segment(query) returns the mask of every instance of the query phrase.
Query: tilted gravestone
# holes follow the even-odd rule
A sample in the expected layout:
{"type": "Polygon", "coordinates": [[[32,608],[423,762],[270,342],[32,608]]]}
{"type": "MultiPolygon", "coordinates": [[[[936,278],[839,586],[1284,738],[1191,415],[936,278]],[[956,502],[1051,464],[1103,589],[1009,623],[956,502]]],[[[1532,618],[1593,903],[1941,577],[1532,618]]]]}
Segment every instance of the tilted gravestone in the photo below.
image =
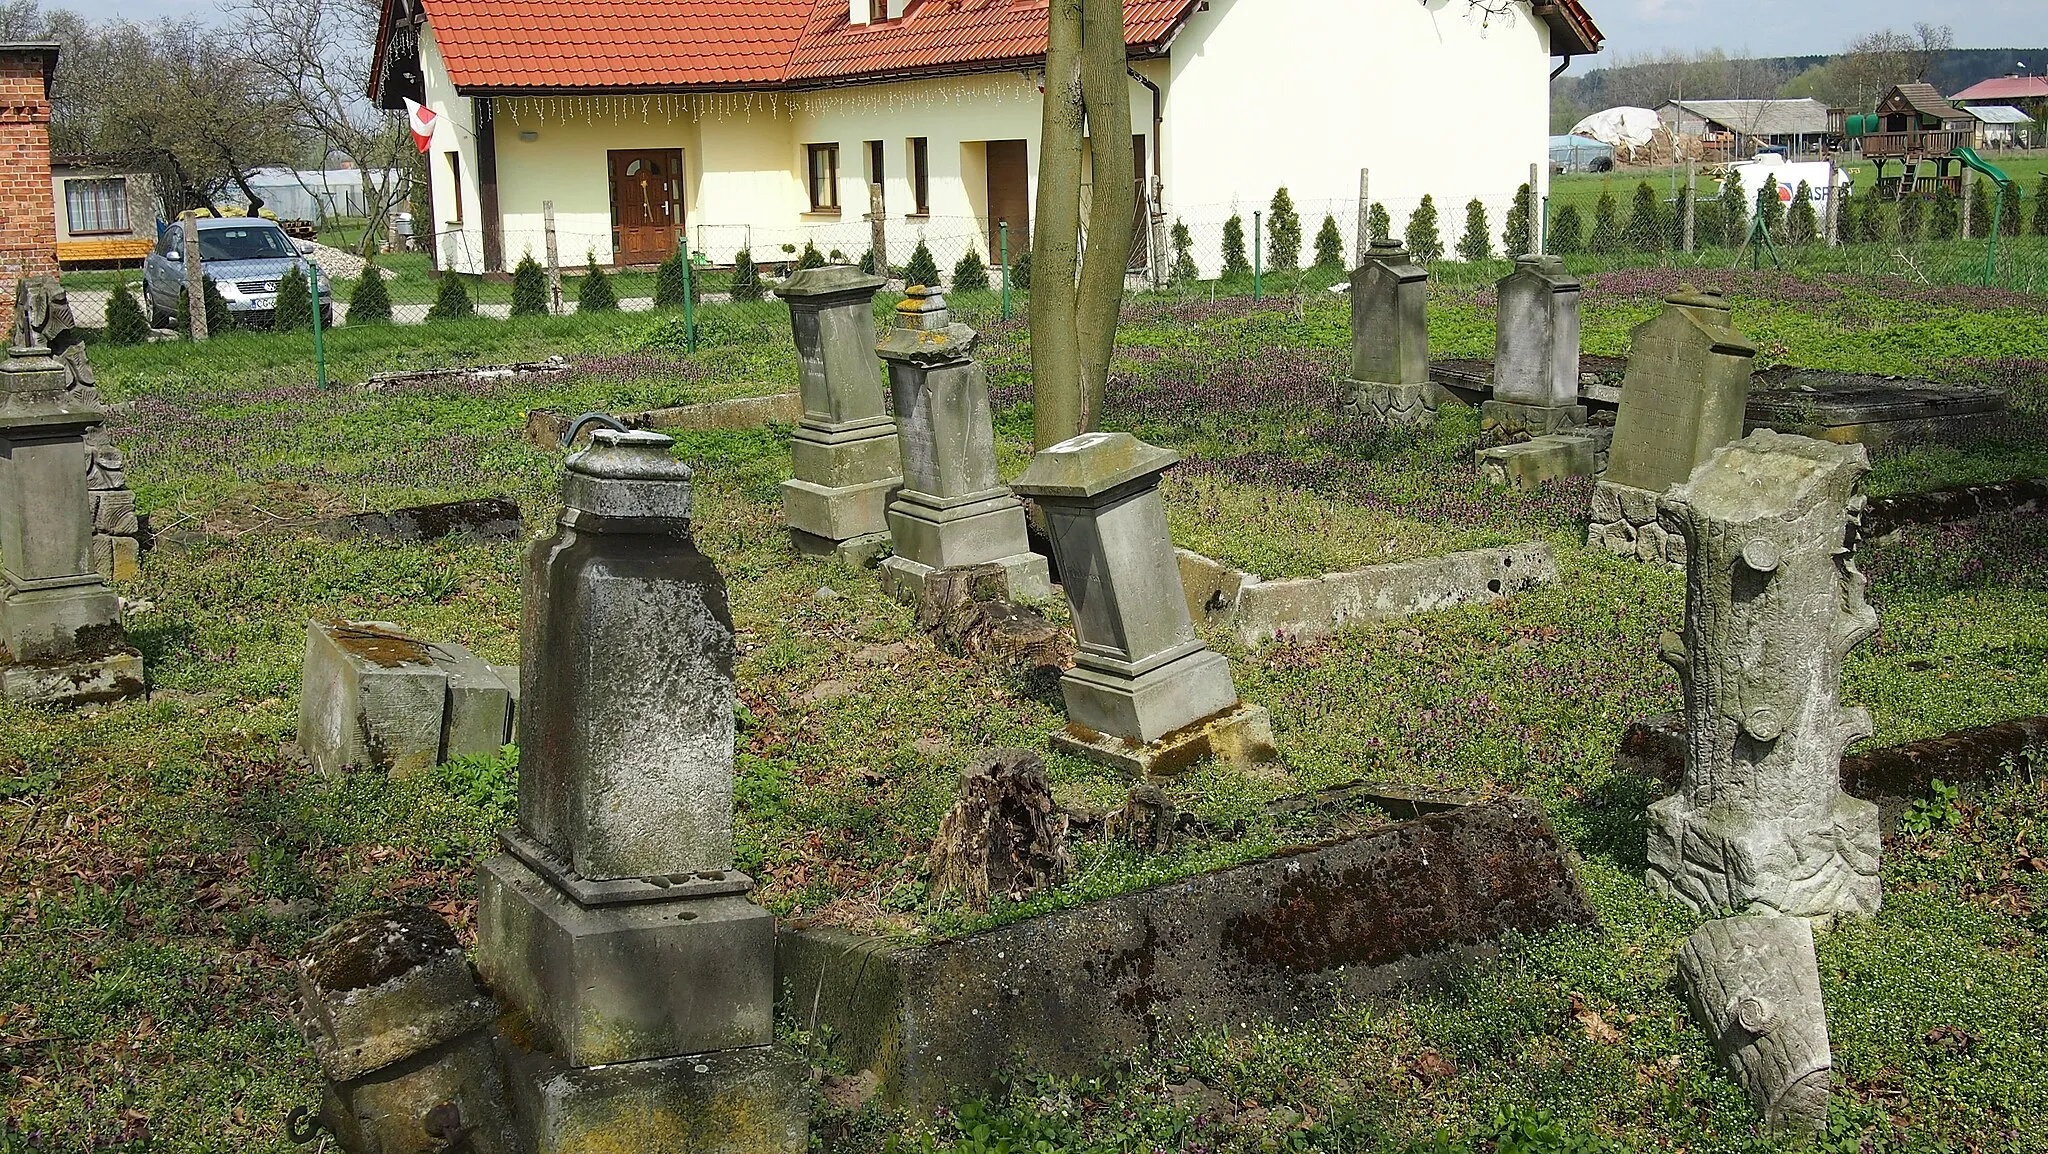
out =
{"type": "Polygon", "coordinates": [[[1342,384],[1354,412],[1398,425],[1427,426],[1435,420],[1440,395],[1429,379],[1427,299],[1428,275],[1398,242],[1383,240],[1374,243],[1351,276],[1352,357],[1349,376],[1342,384]]]}
{"type": "Polygon", "coordinates": [[[1192,625],[1158,487],[1160,476],[1180,459],[1178,453],[1144,443],[1127,433],[1085,433],[1040,451],[1014,487],[1034,498],[1045,512],[1078,643],[1076,664],[1059,681],[1071,724],[1051,739],[1056,748],[1142,774],[1170,772],[1206,755],[1258,762],[1275,757],[1267,710],[1240,702],[1225,657],[1208,649],[1192,625]]]}
{"type": "Polygon", "coordinates": [[[1832,1061],[1811,921],[1795,917],[1747,916],[1711,920],[1688,938],[1678,958],[1678,973],[1694,1018],[1706,1030],[1717,1054],[1749,1096],[1756,1110],[1774,1130],[1825,1131],[1832,1061]]]}
{"type": "Polygon", "coordinates": [[[1665,634],[1660,653],[1680,674],[1687,729],[1686,755],[1679,793],[1649,806],[1648,882],[1700,912],[1728,909],[1820,918],[1873,914],[1880,905],[1878,808],[1843,792],[1839,774],[1844,748],[1873,731],[1867,710],[1839,706],[1844,659],[1879,623],[1844,540],[1847,523],[1863,504],[1854,489],[1868,466],[1864,449],[1761,430],[1718,451],[1658,503],[1670,530],[1687,541],[1684,635],[1665,634]]]}
{"type": "Polygon", "coordinates": [[[889,505],[887,516],[895,552],[880,564],[883,588],[901,600],[916,602],[929,576],[936,570],[990,564],[1002,568],[1008,600],[1044,600],[1052,591],[1046,561],[1029,548],[1022,503],[998,476],[985,370],[970,355],[978,334],[966,325],[951,323],[944,299],[936,290],[914,285],[897,308],[897,323],[875,348],[886,365],[898,423],[903,486],[889,505]]]}
{"type": "Polygon", "coordinates": [[[568,463],[558,532],[529,550],[525,582],[518,822],[501,837],[508,853],[485,862],[479,886],[477,966],[493,990],[531,1023],[541,1043],[512,1062],[516,1090],[535,1105],[538,1154],[605,1146],[636,1150],[799,1151],[806,1145],[807,1066],[772,1046],[773,916],[746,897],[752,880],[733,869],[734,639],[724,580],[690,537],[691,471],[670,455],[671,439],[653,432],[600,430],[568,463]]]}
{"type": "Polygon", "coordinates": [[[804,410],[792,439],[793,478],[780,486],[784,513],[794,546],[806,554],[838,554],[865,562],[887,546],[887,500],[901,482],[896,422],[886,412],[876,356],[872,298],[887,281],[846,266],[827,266],[796,271],[776,291],[789,305],[799,364],[799,389],[804,410]]]}
{"type": "Polygon", "coordinates": [[[1548,434],[1586,424],[1586,409],[1578,400],[1581,283],[1565,271],[1561,258],[1544,254],[1518,257],[1515,270],[1497,284],[1498,303],[1492,398],[1481,404],[1482,429],[1511,433],[1548,434]]]}
{"type": "Polygon", "coordinates": [[[94,504],[89,488],[93,450],[86,438],[107,416],[85,363],[82,343],[54,354],[48,342],[69,327],[68,309],[53,278],[22,281],[17,293],[18,316],[11,355],[0,366],[0,699],[50,705],[86,704],[139,695],[145,690],[142,656],[129,646],[120,620],[119,601],[94,564],[94,504]]]}
{"type": "Polygon", "coordinates": [[[1683,564],[1685,543],[1663,530],[1657,515],[1657,496],[1691,475],[1716,449],[1739,438],[1756,348],[1733,327],[1728,304],[1719,293],[1680,287],[1657,316],[1635,328],[1606,473],[1594,486],[1589,517],[1588,546],[1601,545],[1618,555],[1683,564]]]}

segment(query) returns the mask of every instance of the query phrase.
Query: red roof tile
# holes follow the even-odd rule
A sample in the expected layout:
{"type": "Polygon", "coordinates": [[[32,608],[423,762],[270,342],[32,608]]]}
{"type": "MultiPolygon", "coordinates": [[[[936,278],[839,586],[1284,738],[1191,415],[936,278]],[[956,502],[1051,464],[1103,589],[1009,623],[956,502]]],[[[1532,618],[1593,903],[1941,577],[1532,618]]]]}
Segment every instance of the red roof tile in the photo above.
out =
{"type": "MultiPolygon", "coordinates": [[[[835,80],[1042,59],[1047,47],[1047,7],[1043,0],[919,0],[900,19],[869,25],[851,25],[845,0],[820,0],[791,60],[786,79],[793,83],[835,80]]],[[[1168,38],[1193,5],[1192,0],[1125,0],[1125,40],[1132,48],[1151,48],[1168,38]]]]}

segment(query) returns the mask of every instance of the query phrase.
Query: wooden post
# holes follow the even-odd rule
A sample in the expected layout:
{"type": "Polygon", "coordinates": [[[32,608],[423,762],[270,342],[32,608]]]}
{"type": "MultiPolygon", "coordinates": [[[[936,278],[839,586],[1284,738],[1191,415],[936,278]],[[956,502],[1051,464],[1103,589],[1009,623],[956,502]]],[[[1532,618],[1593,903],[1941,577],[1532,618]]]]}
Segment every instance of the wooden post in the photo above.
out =
{"type": "Polygon", "coordinates": [[[1958,185],[1961,214],[1961,234],[1959,239],[1967,239],[1971,237],[1972,220],[1971,203],[1972,186],[1974,182],[1974,175],[1968,168],[1960,168],[1958,185]]]}
{"type": "Polygon", "coordinates": [[[1370,225],[1369,169],[1361,167],[1359,175],[1359,202],[1357,210],[1355,247],[1356,253],[1356,263],[1362,264],[1365,254],[1369,251],[1372,241],[1370,225]]]}
{"type": "Polygon", "coordinates": [[[543,200],[542,205],[544,224],[544,244],[549,276],[551,311],[558,315],[563,312],[563,304],[555,222],[552,200],[543,200]]]}
{"type": "Polygon", "coordinates": [[[868,187],[870,204],[866,219],[870,222],[871,245],[874,255],[874,274],[888,278],[890,265],[886,243],[884,188],[879,181],[869,183],[868,187]]]}
{"type": "MultiPolygon", "coordinates": [[[[1539,180],[1540,170],[1538,164],[1532,163],[1529,167],[1529,198],[1526,229],[1527,233],[1527,245],[1526,252],[1532,255],[1540,254],[1542,250],[1541,194],[1539,180]]],[[[1508,254],[1511,260],[1514,254],[1508,254]]]]}
{"type": "Polygon", "coordinates": [[[1695,162],[1687,161],[1687,196],[1682,225],[1682,246],[1685,253],[1695,252],[1696,236],[1695,228],[1697,193],[1697,168],[1695,162]]]}
{"type": "Polygon", "coordinates": [[[1156,270],[1154,280],[1155,286],[1162,289],[1166,286],[1170,272],[1169,262],[1172,256],[1163,202],[1163,184],[1156,172],[1151,179],[1149,186],[1152,263],[1156,270]]]}
{"type": "Polygon", "coordinates": [[[203,342],[210,337],[207,323],[203,268],[195,219],[188,216],[181,221],[191,338],[203,342]]]}
{"type": "Polygon", "coordinates": [[[1832,153],[1828,160],[1827,186],[1825,193],[1823,224],[1825,239],[1825,247],[1835,247],[1839,244],[1838,231],[1838,206],[1840,198],[1836,185],[1837,179],[1837,163],[1832,153]]]}

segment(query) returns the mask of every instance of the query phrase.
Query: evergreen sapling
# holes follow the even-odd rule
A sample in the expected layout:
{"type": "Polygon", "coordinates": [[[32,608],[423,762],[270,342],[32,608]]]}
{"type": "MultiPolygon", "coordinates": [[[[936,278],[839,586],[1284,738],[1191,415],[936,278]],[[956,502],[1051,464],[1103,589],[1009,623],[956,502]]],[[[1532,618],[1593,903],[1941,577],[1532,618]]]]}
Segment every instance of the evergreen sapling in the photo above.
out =
{"type": "Polygon", "coordinates": [[[1301,243],[1301,225],[1287,188],[1281,185],[1276,191],[1271,201],[1267,220],[1268,246],[1268,267],[1274,271],[1293,271],[1298,268],[1301,243]]]}
{"type": "Polygon", "coordinates": [[[1391,219],[1388,211],[1383,204],[1373,203],[1368,214],[1368,229],[1371,241],[1376,242],[1391,240],[1391,219]]]}
{"type": "Polygon", "coordinates": [[[1932,207],[1930,224],[1933,240],[1948,241],[1957,239],[1960,231],[1960,199],[1952,187],[1945,181],[1937,185],[1932,207]]]}
{"type": "Polygon", "coordinates": [[[1513,259],[1519,254],[1527,252],[1533,247],[1529,240],[1529,227],[1532,209],[1532,194],[1530,185],[1525,182],[1518,187],[1504,223],[1502,235],[1502,256],[1507,259],[1513,259]]]}
{"type": "Polygon", "coordinates": [[[1182,285],[1190,284],[1199,278],[1199,272],[1191,254],[1192,241],[1190,231],[1181,219],[1177,218],[1170,233],[1174,252],[1173,262],[1170,269],[1169,278],[1172,283],[1182,285]]]}
{"type": "Polygon", "coordinates": [[[1624,241],[1628,249],[1640,252],[1659,252],[1663,251],[1666,232],[1662,218],[1662,209],[1653,187],[1646,181],[1640,181],[1632,197],[1631,212],[1624,230],[1624,241]]]}
{"type": "Polygon", "coordinates": [[[807,240],[797,262],[797,270],[822,267],[827,263],[824,255],[820,253],[813,242],[807,240]]]}
{"type": "Polygon", "coordinates": [[[429,321],[442,321],[466,319],[476,316],[473,301],[464,284],[461,275],[452,271],[443,273],[440,278],[435,300],[425,317],[429,321]]]}
{"type": "Polygon", "coordinates": [[[1788,213],[1787,226],[1788,238],[1793,245],[1806,245],[1814,243],[1818,236],[1819,228],[1816,213],[1813,206],[1811,185],[1802,179],[1796,187],[1793,200],[1788,213]]]}
{"type": "Polygon", "coordinates": [[[1774,241],[1783,241],[1786,209],[1775,175],[1767,175],[1757,194],[1756,213],[1769,237],[1774,241]]]}
{"type": "Polygon", "coordinates": [[[379,268],[372,263],[367,263],[350,296],[346,322],[351,326],[369,325],[390,323],[392,319],[391,303],[384,276],[379,268]]]}
{"type": "Polygon", "coordinates": [[[906,286],[914,286],[919,285],[936,288],[940,286],[940,275],[934,258],[924,240],[920,239],[903,271],[903,276],[906,286]]]}
{"type": "Polygon", "coordinates": [[[150,325],[126,280],[117,282],[108,303],[105,330],[106,340],[115,345],[132,345],[142,343],[148,339],[150,325]]]}
{"type": "Polygon", "coordinates": [[[730,299],[735,302],[757,302],[763,299],[763,288],[758,270],[752,258],[750,249],[741,249],[735,255],[730,285],[730,299]]]}
{"type": "Polygon", "coordinates": [[[1481,200],[1474,198],[1466,205],[1466,219],[1464,231],[1457,245],[1457,255],[1461,261],[1473,262],[1491,259],[1492,254],[1485,206],[1481,200]]]}
{"type": "Polygon", "coordinates": [[[1611,191],[1604,189],[1596,205],[1589,246],[1591,251],[1597,254],[1606,255],[1619,252],[1624,239],[1618,219],[1618,203],[1611,191]]]}
{"type": "Polygon", "coordinates": [[[991,288],[987,267],[975,246],[971,242],[954,267],[951,289],[955,292],[985,292],[991,288]]]}
{"type": "Polygon", "coordinates": [[[2015,237],[2022,235],[2023,225],[2020,187],[2018,180],[2008,180],[2001,188],[1998,198],[1997,224],[2000,236],[2015,237]]]}
{"type": "Polygon", "coordinates": [[[680,308],[688,301],[696,298],[696,282],[687,263],[686,251],[678,250],[665,259],[657,269],[653,306],[657,310],[680,308]]]}
{"type": "Polygon", "coordinates": [[[1245,246],[1244,223],[1241,215],[1234,213],[1225,223],[1222,236],[1222,253],[1223,263],[1221,275],[1225,278],[1248,276],[1252,272],[1245,246]]]}
{"type": "Polygon", "coordinates": [[[1914,195],[1899,202],[1897,209],[1897,235],[1902,242],[1917,243],[1925,233],[1928,204],[1924,198],[1914,195]]]}
{"type": "Polygon", "coordinates": [[[528,250],[515,267],[512,282],[512,293],[509,315],[514,317],[546,315],[549,311],[549,288],[544,270],[528,250]]]}
{"type": "Polygon", "coordinates": [[[1970,201],[1970,220],[1969,237],[1978,239],[1990,237],[1992,229],[1992,206],[1988,186],[1990,182],[1984,179],[1971,180],[1970,201]]]}
{"type": "Polygon", "coordinates": [[[578,287],[576,310],[578,314],[614,312],[619,311],[619,303],[608,276],[597,264],[593,253],[587,253],[586,272],[578,287]]]}
{"type": "Polygon", "coordinates": [[[1579,252],[1584,241],[1582,217],[1576,204],[1566,204],[1560,208],[1551,226],[1548,248],[1554,253],[1563,256],[1573,255],[1579,252]]]}
{"type": "Polygon", "coordinates": [[[1438,213],[1431,195],[1424,194],[1410,218],[1404,234],[1404,239],[1411,258],[1418,265],[1427,265],[1442,259],[1443,249],[1438,229],[1438,213]]]}
{"type": "Polygon", "coordinates": [[[1747,235],[1749,206],[1739,172],[1730,172],[1723,184],[1719,201],[1721,224],[1721,243],[1728,248],[1738,248],[1744,241],[1747,235]]]}
{"type": "Polygon", "coordinates": [[[294,265],[281,276],[274,306],[272,326],[275,331],[309,331],[312,326],[312,304],[306,278],[299,267],[294,265]]]}
{"type": "Polygon", "coordinates": [[[1315,267],[1324,270],[1342,269],[1344,262],[1344,245],[1342,236],[1333,215],[1327,213],[1315,239],[1315,267]]]}

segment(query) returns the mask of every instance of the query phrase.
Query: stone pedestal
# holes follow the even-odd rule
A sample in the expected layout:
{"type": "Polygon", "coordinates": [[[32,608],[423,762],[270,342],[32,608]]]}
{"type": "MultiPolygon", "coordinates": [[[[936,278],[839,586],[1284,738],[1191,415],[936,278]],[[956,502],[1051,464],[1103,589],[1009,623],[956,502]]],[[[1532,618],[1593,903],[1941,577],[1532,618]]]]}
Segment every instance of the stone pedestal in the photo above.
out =
{"type": "Polygon", "coordinates": [[[1606,467],[1612,435],[1610,427],[1586,426],[1571,428],[1521,441],[1476,450],[1475,458],[1483,481],[1489,485],[1509,486],[1532,493],[1543,483],[1575,476],[1596,476],[1606,467]]]}
{"type": "Polygon", "coordinates": [[[1146,444],[1126,433],[1087,433],[1040,451],[1014,488],[1038,501],[1046,514],[1078,641],[1077,665],[1060,679],[1069,718],[1068,730],[1053,736],[1054,746],[1082,756],[1140,770],[1176,768],[1173,750],[1200,734],[1204,750],[1256,762],[1276,757],[1263,708],[1241,705],[1225,657],[1208,650],[1193,628],[1158,489],[1159,476],[1179,460],[1178,453],[1146,444]],[[1234,742],[1228,734],[1248,731],[1246,740],[1234,742]]]}
{"type": "Polygon", "coordinates": [[[592,1154],[615,1151],[703,1154],[802,1154],[810,1148],[811,1070],[805,1059],[770,1045],[595,1067],[571,1067],[555,1056],[503,1039],[499,1048],[522,1129],[532,1137],[526,1154],[592,1154]]]}
{"type": "Polygon", "coordinates": [[[73,370],[43,347],[17,348],[0,366],[0,695],[9,700],[54,705],[75,705],[139,695],[144,688],[141,658],[126,642],[117,599],[95,567],[93,553],[94,510],[87,486],[91,452],[84,437],[107,415],[92,387],[75,381],[73,370]]]}
{"type": "Polygon", "coordinates": [[[1428,375],[1427,271],[1411,262],[1408,253],[1397,241],[1381,240],[1372,245],[1351,277],[1352,359],[1348,378],[1340,382],[1353,412],[1396,424],[1423,427],[1433,424],[1441,394],[1428,375]]]}
{"type": "Polygon", "coordinates": [[[1561,258],[1545,255],[1529,255],[1517,258],[1515,271],[1498,282],[1498,314],[1493,375],[1494,395],[1481,406],[1482,430],[1506,434],[1527,433],[1540,436],[1586,424],[1586,410],[1578,399],[1580,283],[1566,272],[1561,258]]]}
{"type": "Polygon", "coordinates": [[[898,308],[898,323],[875,349],[887,366],[898,424],[903,486],[887,510],[895,552],[880,565],[883,588],[900,600],[915,602],[928,576],[936,570],[995,563],[1005,572],[1008,600],[1041,600],[1051,595],[1047,562],[1029,549],[1022,502],[1001,482],[997,471],[985,370],[969,356],[977,336],[969,326],[949,323],[946,304],[937,290],[914,286],[898,308]]]}
{"type": "Polygon", "coordinates": [[[1838,704],[1844,658],[1879,624],[1844,541],[1846,525],[1863,504],[1854,487],[1868,466],[1862,446],[1840,446],[1765,430],[1723,448],[1658,503],[1667,528],[1687,540],[1687,596],[1683,636],[1665,634],[1661,655],[1681,674],[1687,730],[1686,760],[1679,793],[1649,806],[1648,883],[1700,912],[1721,909],[1820,918],[1874,913],[1880,905],[1878,807],[1843,793],[1838,776],[1845,746],[1873,731],[1867,711],[1838,704]]]}
{"type": "Polygon", "coordinates": [[[886,412],[874,350],[873,296],[887,281],[842,265],[797,271],[776,290],[789,306],[799,361],[799,381],[803,412],[792,440],[793,478],[782,485],[783,510],[793,543],[801,552],[866,560],[886,545],[888,498],[901,483],[896,422],[886,412]]]}
{"type": "Polygon", "coordinates": [[[336,777],[348,769],[378,769],[399,777],[420,772],[455,757],[496,753],[509,739],[515,692],[499,673],[461,645],[413,639],[388,622],[308,621],[299,729],[299,743],[316,772],[336,777]]]}
{"type": "Polygon", "coordinates": [[[1648,561],[1674,558],[1668,543],[1655,529],[1655,497],[1686,478],[1718,448],[1740,438],[1755,348],[1732,326],[1728,303],[1717,293],[1680,288],[1657,317],[1634,328],[1607,471],[1596,487],[1589,515],[1587,544],[1648,561]]]}

